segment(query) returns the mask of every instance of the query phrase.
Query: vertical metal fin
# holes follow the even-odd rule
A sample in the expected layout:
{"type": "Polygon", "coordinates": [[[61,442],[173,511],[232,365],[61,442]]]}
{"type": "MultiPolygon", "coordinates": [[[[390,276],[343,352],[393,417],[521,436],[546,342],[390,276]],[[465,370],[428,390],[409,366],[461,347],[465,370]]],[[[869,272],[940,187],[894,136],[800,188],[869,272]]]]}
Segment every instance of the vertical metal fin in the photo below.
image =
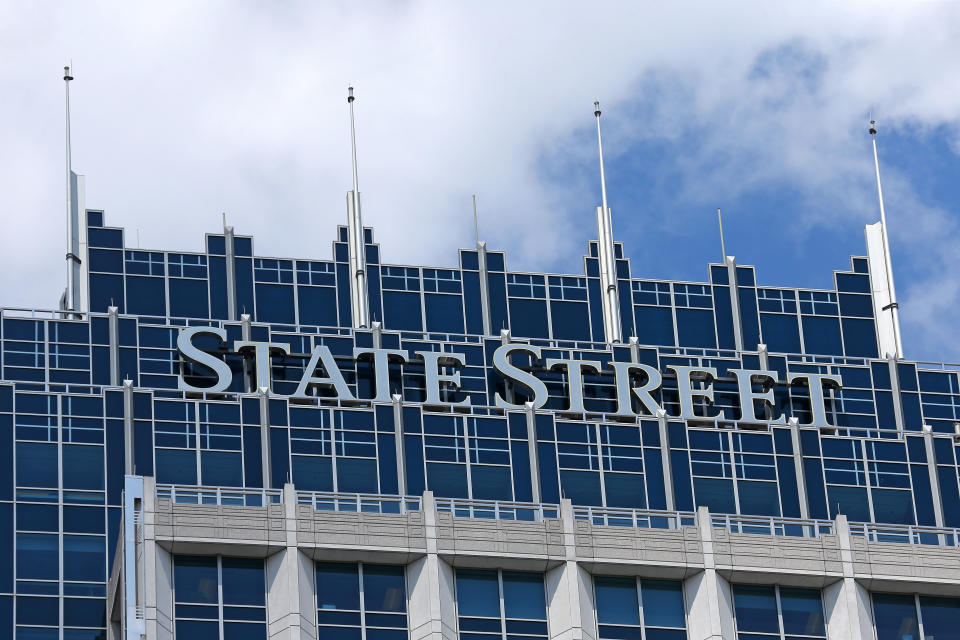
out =
{"type": "Polygon", "coordinates": [[[873,283],[875,308],[879,334],[890,336],[886,341],[881,338],[881,356],[889,354],[898,359],[903,357],[898,308],[894,284],[884,203],[880,176],[876,137],[876,121],[871,119],[869,131],[872,141],[879,206],[881,216],[879,234],[868,225],[866,230],[868,249],[868,262],[873,283]],[[883,272],[884,286],[878,286],[881,268],[883,272]],[[878,234],[880,247],[876,247],[878,234]],[[885,298],[883,305],[878,301],[885,298]]]}
{"type": "Polygon", "coordinates": [[[601,283],[605,338],[608,343],[622,342],[619,302],[616,272],[615,251],[612,230],[612,213],[608,205],[607,200],[600,119],[601,113],[598,102],[594,102],[597,127],[602,204],[597,210],[600,276],[601,283]]]}
{"type": "Polygon", "coordinates": [[[369,304],[366,280],[365,247],[358,182],[357,156],[355,132],[353,87],[349,86],[347,102],[349,106],[353,180],[353,190],[347,193],[349,267],[351,280],[351,300],[353,324],[355,328],[366,328],[369,324],[369,304]]]}
{"type": "Polygon", "coordinates": [[[74,79],[70,67],[65,65],[63,78],[65,85],[65,140],[66,176],[67,250],[66,254],[67,270],[67,284],[62,304],[64,311],[82,311],[80,282],[81,278],[80,237],[80,189],[78,183],[78,176],[72,170],[71,126],[70,109],[70,82],[74,79]]]}

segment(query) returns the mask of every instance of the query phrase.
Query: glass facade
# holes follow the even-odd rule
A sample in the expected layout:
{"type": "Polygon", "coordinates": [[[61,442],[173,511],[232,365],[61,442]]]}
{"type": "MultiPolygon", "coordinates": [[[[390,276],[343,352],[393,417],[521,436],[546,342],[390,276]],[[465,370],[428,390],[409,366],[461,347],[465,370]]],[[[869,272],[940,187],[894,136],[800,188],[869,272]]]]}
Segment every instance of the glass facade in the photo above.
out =
{"type": "Polygon", "coordinates": [[[613,577],[595,576],[594,581],[598,635],[603,640],[686,640],[686,621],[682,583],[664,580],[642,579],[630,577],[613,577]]]}
{"type": "Polygon", "coordinates": [[[258,640],[267,638],[265,561],[257,559],[179,555],[174,558],[173,584],[174,608],[174,624],[176,637],[200,640],[258,640]]]}
{"type": "Polygon", "coordinates": [[[872,599],[877,631],[877,640],[912,640],[919,638],[926,640],[952,640],[960,637],[960,599],[933,596],[874,593],[872,599]]]}
{"type": "Polygon", "coordinates": [[[544,639],[549,636],[548,632],[546,598],[543,575],[538,573],[496,570],[456,569],[456,594],[459,637],[463,640],[505,640],[514,638],[531,640],[544,639]]]}
{"type": "MultiPolygon", "coordinates": [[[[383,265],[371,230],[365,229],[367,300],[376,327],[353,328],[346,228],[339,227],[330,260],[257,257],[251,237],[208,234],[203,253],[127,250],[122,229],[105,226],[103,212],[87,211],[89,313],[1,311],[0,322],[0,624],[0,637],[104,638],[106,588],[120,531],[124,473],[154,476],[158,484],[259,489],[293,484],[300,491],[416,497],[428,490],[445,499],[556,504],[568,498],[575,507],[689,512],[706,505],[714,515],[828,520],[842,513],[857,524],[960,527],[960,384],[956,368],[885,358],[879,349],[868,259],[854,256],[829,290],[766,287],[750,266],[708,264],[704,282],[656,281],[639,277],[616,244],[616,275],[622,334],[634,340],[609,344],[604,335],[597,242],[590,243],[581,274],[543,274],[509,271],[504,252],[461,250],[455,268],[383,265]],[[191,344],[224,370],[185,355],[183,331],[206,327],[191,344]],[[507,362],[521,373],[506,377],[496,355],[504,344],[524,345],[507,362]],[[677,372],[686,366],[702,373],[687,379],[677,372]],[[740,370],[766,374],[738,382],[740,370]],[[836,376],[840,384],[820,383],[816,376],[836,376]]],[[[176,556],[176,633],[197,638],[256,638],[265,628],[265,600],[231,590],[264,583],[264,562],[222,557],[176,556]]],[[[327,635],[383,640],[407,634],[403,568],[363,564],[317,564],[317,619],[327,635]]],[[[542,574],[458,568],[456,578],[460,635],[548,636],[542,574]]],[[[675,582],[620,577],[595,577],[600,638],[685,638],[682,593],[675,582]]],[[[735,593],[739,638],[823,638],[823,617],[817,593],[788,588],[737,586],[735,593]]],[[[896,624],[906,629],[923,617],[932,630],[952,604],[921,596],[896,624]]],[[[792,536],[808,525],[769,524],[792,536]]],[[[518,520],[533,512],[504,506],[518,520]]],[[[653,523],[650,514],[624,518],[653,523]]]]}
{"type": "Polygon", "coordinates": [[[407,636],[407,601],[404,568],[400,566],[355,563],[351,564],[326,562],[316,564],[317,621],[319,637],[341,640],[404,640],[407,636]]]}
{"type": "Polygon", "coordinates": [[[798,640],[802,638],[825,639],[826,635],[820,590],[775,586],[733,585],[735,616],[738,640],[798,640]]]}

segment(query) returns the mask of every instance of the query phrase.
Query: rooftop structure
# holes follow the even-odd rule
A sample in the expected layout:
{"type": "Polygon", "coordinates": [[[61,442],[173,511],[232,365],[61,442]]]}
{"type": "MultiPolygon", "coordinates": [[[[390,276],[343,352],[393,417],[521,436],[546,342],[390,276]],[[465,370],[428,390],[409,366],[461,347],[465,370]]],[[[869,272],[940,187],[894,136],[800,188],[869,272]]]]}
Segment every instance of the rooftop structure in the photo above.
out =
{"type": "Polygon", "coordinates": [[[885,224],[866,228],[867,257],[853,256],[828,291],[772,286],[732,257],[704,266],[703,282],[649,280],[634,272],[614,234],[602,171],[597,241],[589,242],[580,274],[511,272],[506,255],[479,241],[442,266],[390,265],[361,220],[355,143],[353,189],[347,194],[348,225],[336,228],[329,257],[266,257],[231,227],[208,234],[199,252],[130,249],[122,228],[107,226],[103,211],[85,208],[81,178],[68,166],[69,282],[59,309],[0,311],[0,421],[8,426],[0,443],[0,570],[0,635],[18,638],[116,639],[298,638],[519,640],[896,639],[950,637],[960,616],[960,382],[955,366],[908,361],[902,353],[885,224]]]}

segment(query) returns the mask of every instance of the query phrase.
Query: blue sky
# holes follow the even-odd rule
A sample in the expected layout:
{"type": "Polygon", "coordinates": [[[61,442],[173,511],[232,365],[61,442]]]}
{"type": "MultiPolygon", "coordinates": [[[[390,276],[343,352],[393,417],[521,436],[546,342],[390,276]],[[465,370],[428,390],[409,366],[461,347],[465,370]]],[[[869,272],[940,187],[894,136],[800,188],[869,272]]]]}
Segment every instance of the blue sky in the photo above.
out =
{"type": "Polygon", "coordinates": [[[375,227],[386,262],[453,265],[458,247],[472,244],[471,193],[479,196],[482,234],[491,246],[508,250],[511,267],[531,270],[577,271],[587,241],[595,235],[594,207],[600,202],[592,101],[600,99],[614,231],[643,277],[704,280],[707,262],[720,259],[715,208],[723,207],[728,253],[758,268],[761,284],[828,288],[832,270],[846,268],[850,254],[864,254],[863,226],[879,218],[867,121],[871,111],[879,121],[881,165],[907,357],[960,362],[953,320],[960,316],[960,206],[957,183],[960,115],[960,5],[949,3],[859,2],[593,3],[285,2],[43,3],[0,2],[0,207],[0,300],[5,306],[54,307],[63,285],[63,64],[73,59],[74,168],[87,176],[87,206],[106,210],[108,223],[126,227],[131,246],[139,229],[143,248],[200,250],[203,233],[219,231],[222,211],[239,232],[255,235],[259,254],[328,258],[336,224],[343,223],[350,171],[345,87],[356,84],[359,158],[365,222],[375,227]]]}

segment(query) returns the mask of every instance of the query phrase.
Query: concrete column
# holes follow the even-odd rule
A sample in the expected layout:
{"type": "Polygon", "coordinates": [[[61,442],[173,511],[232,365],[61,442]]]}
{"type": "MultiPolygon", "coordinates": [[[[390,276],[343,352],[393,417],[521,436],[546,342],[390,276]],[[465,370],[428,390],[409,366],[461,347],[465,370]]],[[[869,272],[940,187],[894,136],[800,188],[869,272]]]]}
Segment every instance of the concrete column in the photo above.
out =
{"type": "Polygon", "coordinates": [[[407,565],[406,570],[408,592],[408,617],[411,640],[457,640],[457,631],[454,571],[450,564],[440,558],[437,552],[437,521],[434,497],[432,491],[425,491],[422,500],[422,512],[424,517],[427,554],[407,565]]]}
{"type": "Polygon", "coordinates": [[[683,584],[686,612],[688,640],[735,640],[734,613],[732,591],[729,582],[717,573],[714,554],[712,534],[712,525],[708,508],[701,505],[697,511],[697,521],[704,557],[704,571],[684,580],[683,584]]]}
{"type": "Polygon", "coordinates": [[[286,544],[285,549],[268,557],[266,561],[268,634],[269,640],[314,640],[317,635],[315,620],[316,600],[314,571],[312,561],[297,549],[296,495],[292,484],[288,483],[283,486],[283,497],[285,512],[286,544]]]}
{"type": "Polygon", "coordinates": [[[725,264],[727,268],[728,274],[730,297],[736,350],[739,352],[743,350],[743,345],[741,317],[738,293],[736,264],[734,256],[725,256],[725,264]]]}
{"type": "Polygon", "coordinates": [[[835,521],[835,527],[839,540],[843,576],[841,580],[824,588],[822,594],[827,635],[830,640],[874,640],[874,634],[869,592],[855,581],[851,545],[851,537],[846,515],[838,514],[835,521]]]}
{"type": "MultiPolygon", "coordinates": [[[[142,585],[143,595],[146,640],[172,640],[174,630],[173,589],[173,556],[155,542],[155,482],[153,477],[146,476],[141,479],[143,483],[143,540],[136,554],[141,562],[134,562],[134,567],[141,566],[143,571],[142,585]]],[[[128,614],[127,625],[128,635],[131,629],[130,619],[128,614]]]]}
{"type": "Polygon", "coordinates": [[[809,519],[809,505],[804,471],[798,420],[796,417],[789,417],[788,424],[790,429],[793,452],[794,469],[797,483],[799,505],[800,507],[800,517],[804,519],[809,519]]]}
{"type": "Polygon", "coordinates": [[[493,329],[491,325],[489,296],[489,291],[488,272],[486,242],[482,242],[478,241],[476,245],[478,253],[478,262],[480,286],[482,318],[483,330],[485,336],[494,335],[493,329]]]}
{"type": "Polygon", "coordinates": [[[932,430],[929,425],[923,424],[923,433],[928,470],[929,482],[930,482],[936,527],[944,527],[944,521],[942,501],[939,478],[935,456],[932,430]]]}
{"type": "Polygon", "coordinates": [[[396,459],[398,486],[398,491],[400,495],[407,495],[408,491],[406,477],[406,462],[402,402],[402,396],[399,394],[392,394],[391,399],[393,410],[396,459]]]}
{"type": "Polygon", "coordinates": [[[537,450],[536,416],[533,402],[525,402],[525,417],[528,436],[528,455],[529,461],[532,496],[532,501],[539,504],[542,500],[540,485],[539,460],[537,450]]]}
{"type": "MultiPolygon", "coordinates": [[[[768,352],[766,344],[761,343],[756,347],[761,370],[770,370],[768,352]]],[[[766,407],[769,420],[773,417],[769,406],[766,407]]]]}
{"type": "Polygon", "coordinates": [[[663,474],[666,506],[667,511],[672,511],[676,509],[672,473],[672,462],[670,454],[669,437],[669,426],[666,411],[662,409],[658,409],[657,414],[660,442],[662,474],[663,474]]]}
{"type": "Polygon", "coordinates": [[[134,464],[135,455],[134,436],[134,413],[132,380],[126,379],[123,382],[123,413],[124,435],[125,467],[125,475],[132,475],[135,473],[134,464]]]}
{"type": "Polygon", "coordinates": [[[232,321],[236,320],[237,309],[236,294],[235,253],[235,236],[233,227],[224,225],[225,247],[225,259],[227,294],[227,319],[232,321]]]}
{"type": "MultiPolygon", "coordinates": [[[[256,391],[256,384],[252,370],[251,359],[246,357],[242,357],[243,381],[243,392],[252,393],[256,391]]],[[[252,340],[252,326],[250,314],[241,314],[241,339],[246,342],[252,340]]]]}
{"type": "Polygon", "coordinates": [[[109,362],[110,386],[117,386],[120,384],[119,377],[120,376],[119,369],[120,365],[119,360],[119,329],[118,308],[114,306],[109,306],[107,311],[108,315],[109,356],[109,362]]]}
{"type": "Polygon", "coordinates": [[[262,483],[262,488],[272,488],[272,459],[270,447],[270,424],[269,389],[257,389],[259,405],[260,421],[260,432],[262,483]]]}
{"type": "Polygon", "coordinates": [[[560,507],[560,516],[563,529],[565,552],[565,560],[562,564],[547,571],[545,577],[550,635],[551,640],[595,640],[597,627],[592,576],[584,569],[578,565],[576,557],[574,522],[572,504],[569,499],[562,499],[560,507]]]}
{"type": "Polygon", "coordinates": [[[898,431],[904,431],[905,427],[902,407],[900,393],[899,377],[897,367],[897,359],[890,355],[887,359],[892,391],[895,421],[898,431]]]}

